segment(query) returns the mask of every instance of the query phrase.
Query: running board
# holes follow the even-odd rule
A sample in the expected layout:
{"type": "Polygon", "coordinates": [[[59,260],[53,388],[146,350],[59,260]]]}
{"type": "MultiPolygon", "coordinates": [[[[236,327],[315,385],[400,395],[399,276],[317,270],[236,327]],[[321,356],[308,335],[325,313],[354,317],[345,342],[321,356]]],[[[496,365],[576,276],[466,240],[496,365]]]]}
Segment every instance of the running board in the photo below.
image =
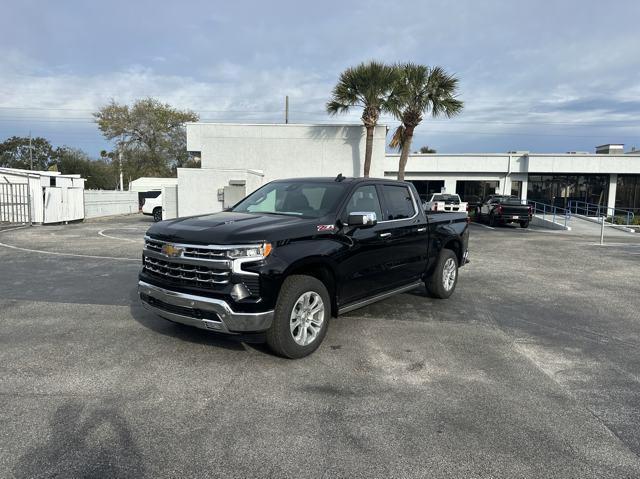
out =
{"type": "Polygon", "coordinates": [[[418,282],[403,286],[377,295],[367,299],[363,300],[347,305],[343,307],[338,309],[338,315],[344,314],[360,308],[388,298],[397,294],[403,293],[424,285],[424,281],[418,281],[418,282]]]}

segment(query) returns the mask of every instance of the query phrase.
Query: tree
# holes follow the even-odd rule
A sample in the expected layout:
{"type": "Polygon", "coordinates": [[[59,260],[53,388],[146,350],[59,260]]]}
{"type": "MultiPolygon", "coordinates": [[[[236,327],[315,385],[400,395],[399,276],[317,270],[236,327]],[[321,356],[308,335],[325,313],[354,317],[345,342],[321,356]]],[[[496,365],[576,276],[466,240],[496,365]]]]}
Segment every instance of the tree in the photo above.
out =
{"type": "MultiPolygon", "coordinates": [[[[13,136],[0,143],[0,167],[23,169],[30,169],[30,141],[29,137],[19,137],[13,136]]],[[[34,170],[46,170],[52,162],[54,157],[54,150],[50,142],[44,138],[40,137],[31,138],[31,153],[34,170]]]]}
{"type": "Polygon", "coordinates": [[[431,148],[427,145],[420,147],[419,152],[419,153],[424,154],[434,154],[438,152],[435,149],[431,148]]]}
{"type": "Polygon", "coordinates": [[[185,123],[198,121],[198,115],[192,111],[175,109],[152,98],[138,100],[131,106],[118,104],[113,101],[96,112],[94,116],[100,130],[108,140],[117,140],[119,149],[124,154],[123,171],[127,162],[129,169],[136,177],[146,175],[168,176],[176,165],[187,161],[186,138],[185,123]]]}
{"type": "Polygon", "coordinates": [[[403,180],[415,128],[422,120],[424,114],[430,114],[434,118],[443,115],[449,118],[459,114],[463,108],[463,102],[456,98],[457,93],[458,79],[453,75],[448,74],[442,67],[431,67],[410,63],[396,66],[399,84],[397,88],[399,100],[394,106],[393,114],[402,123],[395,132],[390,143],[391,147],[401,150],[398,172],[398,180],[403,180]]]}
{"type": "Polygon", "coordinates": [[[56,161],[54,167],[63,174],[77,174],[86,179],[85,188],[90,189],[114,189],[118,182],[118,174],[114,164],[108,161],[102,160],[92,160],[84,151],[77,149],[64,146],[56,149],[55,152],[56,161]]]}
{"type": "Polygon", "coordinates": [[[364,168],[364,176],[369,177],[372,154],[374,129],[382,112],[391,112],[395,110],[394,103],[396,96],[394,87],[398,85],[396,78],[396,71],[393,67],[385,65],[379,62],[372,61],[368,63],[362,63],[355,67],[348,68],[341,74],[337,83],[332,92],[331,98],[326,107],[328,113],[333,116],[339,113],[348,113],[352,107],[363,107],[361,119],[366,129],[366,142],[364,168]]]}

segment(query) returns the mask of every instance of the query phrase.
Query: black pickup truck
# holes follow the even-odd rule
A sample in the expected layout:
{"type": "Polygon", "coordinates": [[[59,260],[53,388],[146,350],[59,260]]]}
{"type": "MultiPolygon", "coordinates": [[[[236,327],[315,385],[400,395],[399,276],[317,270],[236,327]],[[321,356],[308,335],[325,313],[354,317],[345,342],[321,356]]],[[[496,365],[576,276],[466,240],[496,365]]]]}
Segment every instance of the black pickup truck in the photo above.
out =
{"type": "Polygon", "coordinates": [[[492,227],[499,224],[514,223],[519,223],[522,228],[528,227],[532,217],[532,208],[524,202],[515,196],[499,195],[491,195],[478,204],[476,208],[476,221],[486,221],[492,227]]]}
{"type": "Polygon", "coordinates": [[[314,351],[324,339],[330,318],[425,284],[432,297],[447,298],[454,292],[458,278],[458,267],[467,263],[468,227],[466,213],[426,214],[420,206],[417,192],[411,183],[366,178],[345,178],[340,175],[336,178],[305,178],[274,181],[263,186],[228,210],[220,213],[164,221],[151,226],[146,235],[138,291],[144,306],[168,320],[227,334],[264,333],[273,352],[289,358],[303,357],[314,351]]]}

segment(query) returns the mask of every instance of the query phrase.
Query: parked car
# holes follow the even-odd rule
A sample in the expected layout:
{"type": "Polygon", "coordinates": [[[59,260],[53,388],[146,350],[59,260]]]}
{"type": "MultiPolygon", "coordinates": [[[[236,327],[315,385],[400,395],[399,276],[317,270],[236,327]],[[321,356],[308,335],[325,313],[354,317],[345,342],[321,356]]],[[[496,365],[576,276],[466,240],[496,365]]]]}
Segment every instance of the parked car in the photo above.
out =
{"type": "Polygon", "coordinates": [[[482,199],[480,196],[474,195],[466,195],[462,198],[467,204],[467,211],[469,212],[473,212],[475,213],[477,207],[482,203],[482,199]]]}
{"type": "Polygon", "coordinates": [[[146,197],[142,205],[142,214],[149,215],[153,216],[154,221],[157,222],[162,221],[163,214],[162,213],[162,194],[160,191],[157,196],[153,197],[146,197]]]}
{"type": "Polygon", "coordinates": [[[438,212],[467,212],[467,202],[462,202],[458,194],[454,194],[436,193],[431,196],[424,204],[425,211],[438,212]]]}
{"type": "Polygon", "coordinates": [[[425,284],[431,295],[437,298],[448,298],[454,293],[458,279],[458,268],[467,262],[468,227],[466,214],[430,215],[420,208],[417,193],[412,183],[364,178],[343,178],[340,174],[337,179],[321,178],[278,180],[265,185],[225,212],[166,221],[153,225],[146,234],[138,291],[144,306],[171,321],[228,334],[263,332],[271,349],[284,357],[299,358],[311,353],[321,344],[331,318],[425,284]]]}
{"type": "Polygon", "coordinates": [[[515,223],[519,223],[522,228],[528,227],[532,217],[532,207],[515,196],[495,195],[491,195],[484,200],[476,209],[476,217],[477,221],[486,221],[491,227],[498,224],[515,223]]]}

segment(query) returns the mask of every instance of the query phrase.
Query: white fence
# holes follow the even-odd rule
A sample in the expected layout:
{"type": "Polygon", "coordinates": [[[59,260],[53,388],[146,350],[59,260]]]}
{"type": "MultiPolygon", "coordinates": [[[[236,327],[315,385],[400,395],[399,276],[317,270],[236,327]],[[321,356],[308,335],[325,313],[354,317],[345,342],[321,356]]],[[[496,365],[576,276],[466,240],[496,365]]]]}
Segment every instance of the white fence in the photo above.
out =
{"type": "Polygon", "coordinates": [[[84,190],[84,208],[85,218],[137,213],[139,209],[138,193],[133,191],[101,190],[84,190]]]}
{"type": "Polygon", "coordinates": [[[84,188],[74,187],[67,188],[55,187],[44,187],[44,224],[79,220],[84,218],[83,197],[84,188]]]}
{"type": "Polygon", "coordinates": [[[163,218],[164,220],[178,218],[178,201],[177,186],[164,186],[162,189],[162,196],[163,218]]]}

